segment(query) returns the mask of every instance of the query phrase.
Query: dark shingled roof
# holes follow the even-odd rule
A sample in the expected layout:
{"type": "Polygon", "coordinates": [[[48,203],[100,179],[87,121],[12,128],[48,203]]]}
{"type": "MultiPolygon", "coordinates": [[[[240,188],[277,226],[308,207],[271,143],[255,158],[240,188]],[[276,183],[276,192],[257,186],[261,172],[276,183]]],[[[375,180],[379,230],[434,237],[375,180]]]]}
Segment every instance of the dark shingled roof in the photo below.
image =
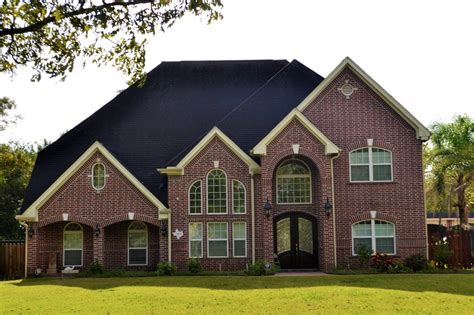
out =
{"type": "Polygon", "coordinates": [[[251,61],[201,61],[163,62],[149,73],[144,87],[131,86],[89,117],[39,153],[22,207],[23,212],[89,147],[96,141],[100,142],[141,182],[163,203],[167,205],[167,179],[155,169],[176,164],[215,126],[219,128],[247,153],[322,81],[322,77],[297,61],[275,60],[255,60],[251,61]]]}

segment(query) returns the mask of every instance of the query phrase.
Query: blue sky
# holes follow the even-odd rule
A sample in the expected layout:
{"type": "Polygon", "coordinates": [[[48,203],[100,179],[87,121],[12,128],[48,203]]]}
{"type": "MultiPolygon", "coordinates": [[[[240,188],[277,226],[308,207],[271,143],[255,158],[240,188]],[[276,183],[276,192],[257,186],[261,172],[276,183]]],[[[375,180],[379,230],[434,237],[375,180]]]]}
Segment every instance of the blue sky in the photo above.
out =
{"type": "MultiPolygon", "coordinates": [[[[300,1],[277,1],[223,0],[225,6],[223,10],[224,19],[208,25],[199,18],[188,16],[177,22],[173,28],[150,39],[147,51],[147,70],[151,70],[162,61],[185,60],[262,59],[297,59],[323,76],[327,75],[345,56],[349,56],[424,124],[428,125],[435,121],[449,121],[453,115],[467,113],[474,118],[474,102],[472,97],[474,65],[474,43],[472,39],[474,2],[470,1],[300,1]]],[[[15,100],[18,106],[17,113],[22,115],[23,119],[18,125],[0,133],[0,142],[15,140],[30,142],[55,139],[97,110],[126,86],[127,77],[110,67],[97,68],[89,64],[85,69],[78,68],[63,82],[46,78],[37,84],[29,81],[31,74],[27,69],[20,69],[15,77],[0,74],[0,96],[7,96],[15,100]]]]}

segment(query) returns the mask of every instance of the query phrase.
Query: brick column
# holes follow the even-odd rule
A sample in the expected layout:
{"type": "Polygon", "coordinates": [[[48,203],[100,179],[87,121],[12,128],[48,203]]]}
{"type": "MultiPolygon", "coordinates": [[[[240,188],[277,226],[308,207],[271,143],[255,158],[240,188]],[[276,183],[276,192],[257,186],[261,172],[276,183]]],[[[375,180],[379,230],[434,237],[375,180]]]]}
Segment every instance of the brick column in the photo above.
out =
{"type": "MultiPolygon", "coordinates": [[[[27,275],[31,275],[35,273],[35,270],[38,266],[38,237],[39,229],[37,228],[35,223],[30,223],[29,226],[34,228],[35,234],[30,238],[27,233],[26,237],[28,238],[27,240],[27,256],[28,254],[27,263],[27,275]]],[[[46,271],[45,269],[44,272],[46,271]]]]}
{"type": "Polygon", "coordinates": [[[93,262],[98,261],[103,267],[104,265],[104,255],[105,235],[105,230],[102,226],[100,229],[100,233],[97,237],[94,231],[93,242],[93,262]]]}

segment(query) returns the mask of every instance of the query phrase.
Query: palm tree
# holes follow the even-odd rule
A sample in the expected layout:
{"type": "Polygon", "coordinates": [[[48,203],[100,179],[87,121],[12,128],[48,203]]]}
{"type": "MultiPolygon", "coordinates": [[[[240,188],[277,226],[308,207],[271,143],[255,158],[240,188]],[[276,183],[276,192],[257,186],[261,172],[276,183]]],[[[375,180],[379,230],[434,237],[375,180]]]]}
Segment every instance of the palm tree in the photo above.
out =
{"type": "Polygon", "coordinates": [[[431,145],[427,151],[428,168],[430,168],[434,178],[434,184],[438,195],[442,196],[446,194],[450,204],[451,197],[455,195],[455,201],[452,205],[458,210],[461,224],[468,224],[468,206],[474,202],[474,200],[468,200],[472,197],[466,193],[473,190],[474,182],[474,120],[467,115],[454,116],[454,121],[447,123],[434,123],[431,128],[432,130],[431,145]]]}

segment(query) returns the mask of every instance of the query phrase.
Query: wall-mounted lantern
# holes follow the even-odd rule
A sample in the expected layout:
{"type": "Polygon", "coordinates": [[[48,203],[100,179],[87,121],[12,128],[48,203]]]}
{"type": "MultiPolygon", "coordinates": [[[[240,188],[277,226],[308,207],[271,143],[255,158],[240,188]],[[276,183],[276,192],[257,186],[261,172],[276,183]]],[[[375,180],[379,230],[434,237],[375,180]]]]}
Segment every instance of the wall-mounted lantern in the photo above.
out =
{"type": "Polygon", "coordinates": [[[32,238],[34,236],[35,232],[34,228],[31,226],[29,226],[28,230],[28,234],[29,238],[32,238]]]}
{"type": "Polygon", "coordinates": [[[269,218],[271,215],[272,206],[271,203],[270,204],[268,197],[265,203],[263,208],[264,210],[264,212],[267,218],[269,218]]]}
{"type": "Polygon", "coordinates": [[[97,237],[99,237],[100,233],[100,229],[98,224],[97,224],[94,230],[94,235],[97,237]]]}
{"type": "Polygon", "coordinates": [[[329,199],[329,197],[327,197],[327,199],[323,207],[325,211],[326,216],[329,217],[331,214],[333,206],[330,202],[329,199]]]}
{"type": "Polygon", "coordinates": [[[160,232],[160,235],[164,237],[166,237],[168,233],[168,228],[164,221],[162,221],[159,228],[160,232]]]}

